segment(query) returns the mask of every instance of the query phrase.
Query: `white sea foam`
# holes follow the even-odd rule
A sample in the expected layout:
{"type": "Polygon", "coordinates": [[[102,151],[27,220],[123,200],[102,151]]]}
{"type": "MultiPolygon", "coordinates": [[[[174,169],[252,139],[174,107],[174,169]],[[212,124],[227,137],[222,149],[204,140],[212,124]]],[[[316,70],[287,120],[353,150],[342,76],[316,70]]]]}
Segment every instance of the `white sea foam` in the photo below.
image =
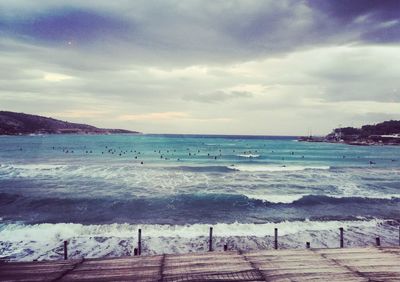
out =
{"type": "Polygon", "coordinates": [[[338,195],[332,195],[328,194],[323,196],[326,196],[334,198],[345,198],[352,197],[357,198],[376,199],[384,199],[388,200],[393,199],[398,199],[400,198],[400,194],[389,194],[383,195],[385,194],[369,193],[366,193],[362,194],[356,194],[338,195]]]}
{"type": "Polygon", "coordinates": [[[266,201],[272,203],[292,203],[300,199],[304,196],[306,196],[305,194],[287,195],[283,194],[279,195],[274,195],[254,194],[246,194],[244,195],[250,199],[252,199],[266,201]]]}
{"type": "MultiPolygon", "coordinates": [[[[66,239],[78,236],[100,236],[123,237],[132,237],[140,227],[144,235],[151,237],[180,237],[189,238],[203,236],[207,235],[208,230],[211,225],[204,224],[182,225],[173,225],[145,224],[141,225],[127,224],[84,225],[83,224],[63,223],[53,224],[46,223],[33,225],[17,224],[8,224],[1,227],[0,234],[2,239],[6,241],[15,242],[26,240],[43,241],[49,241],[53,238],[60,239],[66,239]]],[[[274,227],[279,228],[281,235],[287,235],[306,230],[311,230],[316,231],[351,226],[360,226],[369,227],[385,222],[382,220],[358,221],[285,221],[277,223],[270,222],[261,224],[243,223],[220,223],[213,225],[216,236],[262,236],[273,235],[274,227]]]]}
{"type": "Polygon", "coordinates": [[[237,144],[235,143],[205,143],[206,146],[234,146],[237,144]]]}
{"type": "Polygon", "coordinates": [[[239,156],[237,157],[250,158],[257,158],[261,156],[258,154],[240,154],[236,156],[239,156]]]}
{"type": "MultiPolygon", "coordinates": [[[[48,183],[54,183],[59,184],[72,179],[93,179],[96,184],[81,186],[69,186],[65,192],[85,189],[88,196],[103,195],[113,196],[115,191],[108,188],[113,185],[125,193],[136,196],[143,196],[154,195],[165,196],[179,194],[196,194],[201,186],[208,193],[217,193],[240,194],[246,195],[250,198],[274,202],[288,203],[301,198],[304,194],[321,195],[332,197],[357,197],[383,199],[400,198],[400,196],[395,189],[384,187],[390,185],[397,171],[387,171],[380,169],[374,169],[342,171],[330,170],[328,166],[295,166],[289,165],[285,167],[273,165],[241,164],[226,167],[234,171],[241,171],[249,173],[255,172],[250,178],[241,173],[228,174],[224,177],[215,177],[204,171],[196,172],[190,170],[164,169],[158,166],[143,166],[124,163],[120,164],[95,165],[35,164],[0,164],[0,173],[3,178],[29,178],[48,179],[48,183]],[[377,189],[370,189],[368,177],[378,177],[381,183],[388,183],[377,189]],[[290,192],[286,191],[283,183],[287,183],[288,187],[295,184],[299,188],[292,188],[290,192]],[[287,193],[293,195],[288,197],[287,193]],[[264,190],[268,186],[268,191],[264,190]],[[321,192],[321,187],[325,188],[321,192]]],[[[59,188],[56,192],[63,192],[59,188]]]]}
{"type": "Polygon", "coordinates": [[[229,167],[236,170],[250,172],[273,172],[288,171],[292,171],[313,170],[328,170],[331,168],[328,166],[296,166],[292,165],[284,166],[260,165],[253,165],[251,164],[247,165],[243,165],[239,164],[241,165],[229,166],[229,167]]]}
{"type": "MultiPolygon", "coordinates": [[[[281,203],[290,204],[295,202],[306,196],[317,196],[319,195],[303,194],[288,195],[284,194],[279,195],[257,194],[245,194],[246,197],[250,199],[260,200],[272,203],[281,203]]],[[[388,195],[376,194],[355,194],[341,195],[325,194],[319,196],[323,196],[340,199],[351,197],[357,198],[374,199],[384,199],[388,200],[393,199],[400,199],[400,194],[392,194],[388,195]]]]}
{"type": "Polygon", "coordinates": [[[1,167],[12,169],[29,170],[50,170],[63,168],[67,167],[67,165],[61,164],[48,164],[41,163],[37,164],[11,164],[13,165],[5,164],[1,165],[1,167]]]}
{"type": "MultiPolygon", "coordinates": [[[[39,224],[35,225],[9,224],[0,226],[0,235],[2,242],[0,249],[2,256],[9,257],[14,260],[53,259],[61,259],[62,247],[63,240],[69,240],[69,253],[72,258],[83,257],[97,257],[127,255],[132,254],[138,228],[142,228],[143,244],[143,250],[145,254],[167,253],[179,253],[193,251],[205,251],[207,247],[207,240],[209,225],[205,224],[183,225],[139,225],[121,224],[99,225],[65,224],[39,224]]],[[[396,244],[398,228],[381,220],[358,221],[303,221],[255,224],[235,223],[230,224],[220,223],[214,225],[215,247],[222,249],[223,243],[228,243],[232,248],[244,250],[254,250],[270,246],[275,227],[279,229],[280,243],[281,248],[295,248],[304,247],[304,241],[311,241],[313,247],[335,247],[337,243],[337,234],[339,226],[346,228],[346,245],[364,245],[369,243],[378,233],[386,244],[396,244]]]]}

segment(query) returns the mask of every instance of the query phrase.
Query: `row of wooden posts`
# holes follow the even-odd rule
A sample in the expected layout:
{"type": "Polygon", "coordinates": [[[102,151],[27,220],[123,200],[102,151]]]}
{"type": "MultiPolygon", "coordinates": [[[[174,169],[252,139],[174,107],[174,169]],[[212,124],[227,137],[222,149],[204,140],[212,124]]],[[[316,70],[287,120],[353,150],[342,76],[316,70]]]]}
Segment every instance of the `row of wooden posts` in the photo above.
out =
{"type": "MultiPolygon", "coordinates": [[[[142,247],[142,239],[141,241],[142,234],[142,230],[138,228],[138,243],[137,248],[134,248],[134,254],[135,256],[139,256],[141,255],[142,247]]],[[[210,227],[209,232],[209,248],[208,248],[210,252],[213,251],[213,227],[210,227]]],[[[344,231],[343,227],[339,227],[340,237],[340,248],[344,248],[344,231]]],[[[274,228],[274,249],[277,250],[278,248],[278,228],[274,228]]],[[[68,241],[64,241],[64,260],[68,260],[68,241]]],[[[376,238],[375,242],[377,247],[381,246],[380,237],[376,237],[376,238]]],[[[306,242],[306,248],[308,249],[311,247],[310,242],[306,242]]],[[[228,250],[228,245],[224,244],[223,248],[225,252],[226,251],[228,250]]],[[[400,245],[400,226],[399,228],[399,247],[400,245]]]]}

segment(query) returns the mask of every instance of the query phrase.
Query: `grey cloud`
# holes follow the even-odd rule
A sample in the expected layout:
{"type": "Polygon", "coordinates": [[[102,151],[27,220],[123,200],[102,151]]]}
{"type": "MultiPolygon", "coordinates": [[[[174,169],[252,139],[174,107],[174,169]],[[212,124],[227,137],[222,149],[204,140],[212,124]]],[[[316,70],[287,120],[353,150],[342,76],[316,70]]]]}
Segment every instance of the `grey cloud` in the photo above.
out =
{"type": "Polygon", "coordinates": [[[400,83],[398,79],[400,57],[397,46],[388,46],[384,47],[375,45],[370,47],[349,47],[329,50],[326,54],[317,53],[318,56],[325,56],[320,60],[316,59],[313,63],[312,67],[302,70],[310,78],[309,82],[314,84],[319,87],[313,96],[321,98],[328,101],[369,101],[392,102],[400,102],[400,83]]]}
{"type": "MultiPolygon", "coordinates": [[[[3,5],[3,13],[10,14],[10,10],[14,11],[14,17],[6,16],[0,23],[0,30],[8,36],[13,36],[28,43],[39,44],[44,40],[57,43],[65,49],[83,53],[90,58],[94,56],[103,59],[112,58],[115,64],[124,64],[128,62],[135,64],[145,64],[173,66],[203,63],[214,64],[222,64],[241,61],[290,52],[298,49],[327,44],[333,40],[343,42],[354,39],[354,34],[358,30],[343,31],[341,26],[331,25],[330,18],[318,17],[318,11],[303,1],[284,0],[280,1],[214,1],[209,5],[202,0],[156,2],[150,1],[119,1],[117,5],[106,4],[108,1],[96,1],[96,5],[88,5],[94,2],[70,1],[63,4],[46,1],[41,2],[30,12],[22,8],[23,4],[30,5],[27,1],[17,1],[18,5],[3,5]],[[66,45],[70,40],[74,46],[66,45]]],[[[51,58],[65,64],[62,56],[51,58]]]]}
{"type": "MultiPolygon", "coordinates": [[[[63,112],[65,116],[77,114],[75,121],[79,121],[79,113],[86,119],[93,112],[93,122],[102,114],[108,126],[126,126],[143,131],[165,130],[154,122],[150,125],[145,122],[120,124],[111,118],[117,114],[178,112],[202,119],[203,132],[223,130],[235,133],[267,133],[257,129],[259,119],[276,120],[270,127],[284,134],[318,120],[318,128],[324,131],[323,116],[333,117],[331,123],[342,122],[353,115],[351,107],[346,107],[341,116],[333,104],[364,101],[400,103],[398,76],[400,72],[399,41],[398,1],[324,1],[296,1],[292,0],[244,1],[231,0],[211,1],[190,0],[150,1],[91,1],[16,0],[0,2],[0,104],[7,109],[34,113],[63,112]],[[208,118],[221,110],[224,104],[225,120],[232,120],[216,127],[208,118]],[[50,81],[45,79],[45,74],[72,76],[70,80],[50,81]]],[[[193,130],[188,121],[179,131],[193,130]]],[[[385,108],[376,109],[376,119],[380,113],[384,119],[385,108]]],[[[168,130],[179,129],[180,124],[171,124],[168,130]]],[[[375,114],[356,117],[367,120],[375,114]]]]}
{"type": "Polygon", "coordinates": [[[215,103],[227,101],[234,99],[245,98],[250,98],[254,96],[252,93],[243,91],[223,91],[219,90],[221,91],[217,91],[209,93],[190,93],[184,96],[183,99],[189,101],[195,101],[205,103],[215,103]]]}
{"type": "Polygon", "coordinates": [[[398,21],[392,22],[394,23],[388,26],[379,26],[373,27],[368,31],[364,32],[361,36],[363,40],[370,42],[379,43],[398,43],[400,40],[400,19],[396,20],[398,21]]]}
{"type": "Polygon", "coordinates": [[[381,82],[361,82],[351,82],[336,84],[332,83],[327,85],[325,92],[325,99],[328,101],[373,101],[388,102],[399,103],[400,101],[399,83],[395,82],[390,82],[390,84],[381,84],[381,82]]]}
{"type": "Polygon", "coordinates": [[[112,3],[108,1],[42,1],[33,3],[21,0],[6,4],[0,4],[0,33],[3,37],[0,51],[16,52],[14,48],[26,49],[42,61],[77,70],[121,69],[129,65],[149,65],[167,68],[181,67],[196,64],[223,65],[285,54],[298,50],[310,49],[319,46],[336,45],[360,41],[373,42],[398,42],[399,36],[398,25],[377,28],[378,24],[396,19],[396,15],[390,12],[398,2],[388,1],[380,5],[367,1],[369,5],[362,6],[359,1],[296,1],[292,0],[272,1],[214,1],[209,3],[197,0],[181,1],[116,1],[112,3]],[[354,19],[367,13],[373,14],[366,23],[354,23],[354,19]],[[5,42],[7,38],[18,42],[12,44],[5,42]],[[344,8],[349,6],[349,12],[344,8]]]}
{"type": "MultiPolygon", "coordinates": [[[[367,123],[372,124],[381,122],[387,120],[398,119],[396,120],[400,119],[400,113],[396,115],[397,114],[392,114],[376,112],[369,112],[367,113],[354,115],[349,119],[357,124],[363,124],[367,123]]],[[[352,123],[350,126],[354,126],[352,123]]]]}
{"type": "Polygon", "coordinates": [[[385,20],[383,21],[394,19],[399,17],[400,2],[396,0],[337,0],[333,1],[317,0],[308,0],[308,5],[322,12],[331,17],[333,17],[345,23],[353,22],[356,18],[361,16],[370,14],[374,19],[379,20],[385,20]]]}
{"type": "Polygon", "coordinates": [[[125,32],[132,32],[131,27],[126,23],[116,18],[87,10],[66,7],[62,9],[58,9],[44,10],[39,13],[31,14],[26,14],[11,18],[1,17],[0,22],[1,31],[8,36],[16,35],[23,39],[48,42],[60,45],[71,44],[78,42],[82,44],[90,43],[90,41],[106,36],[121,34],[125,32]]]}
{"type": "Polygon", "coordinates": [[[351,36],[346,40],[368,43],[400,43],[400,26],[397,24],[390,26],[385,26],[384,23],[395,21],[400,19],[400,15],[398,11],[400,10],[400,2],[396,0],[353,0],[349,1],[345,0],[326,1],[322,0],[308,0],[307,3],[316,13],[315,21],[320,23],[315,26],[320,33],[331,31],[341,33],[347,33],[351,36]]]}

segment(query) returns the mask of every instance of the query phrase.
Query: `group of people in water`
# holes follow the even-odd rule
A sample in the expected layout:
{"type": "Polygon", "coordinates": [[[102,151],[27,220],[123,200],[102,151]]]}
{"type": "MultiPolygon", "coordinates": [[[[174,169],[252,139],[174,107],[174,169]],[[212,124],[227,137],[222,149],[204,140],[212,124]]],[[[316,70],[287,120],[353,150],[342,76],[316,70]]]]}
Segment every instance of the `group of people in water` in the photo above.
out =
{"type": "MultiPolygon", "coordinates": [[[[175,149],[153,150],[153,153],[158,154],[159,159],[169,160],[176,157],[176,161],[181,161],[183,156],[190,158],[200,155],[203,152],[199,149],[191,150],[190,148],[186,148],[183,155],[182,151],[178,158],[174,154],[178,151],[175,149]]],[[[139,160],[143,153],[140,151],[133,149],[124,149],[120,147],[115,148],[105,145],[101,151],[101,155],[109,154],[110,155],[122,156],[132,154],[135,160],[139,160]]],[[[240,156],[244,156],[250,159],[259,157],[259,150],[248,150],[240,151],[232,148],[231,153],[240,153],[239,157],[240,156]]],[[[216,160],[223,157],[223,149],[217,149],[217,152],[207,152],[207,155],[203,155],[210,159],[216,160]]],[[[51,150],[59,150],[66,154],[74,154],[77,150],[76,148],[60,147],[53,146],[51,150]]],[[[88,149],[86,145],[80,151],[84,154],[93,154],[95,153],[93,149],[88,149]]],[[[369,160],[369,165],[375,165],[377,161],[369,160]]],[[[293,156],[296,154],[295,151],[290,151],[288,156],[293,156]]],[[[285,157],[283,155],[280,160],[285,161],[285,157]]],[[[305,155],[301,155],[300,158],[305,159],[305,155]]],[[[140,164],[144,164],[144,160],[140,160],[140,164]]],[[[269,152],[274,155],[275,151],[273,150],[269,152]]],[[[19,150],[21,151],[24,149],[20,146],[19,150]]],[[[342,158],[345,159],[347,155],[343,155],[342,158]]],[[[393,159],[390,161],[394,162],[397,160],[393,159]]],[[[230,156],[227,153],[226,156],[230,156]]],[[[356,157],[360,159],[360,156],[356,157]]]]}

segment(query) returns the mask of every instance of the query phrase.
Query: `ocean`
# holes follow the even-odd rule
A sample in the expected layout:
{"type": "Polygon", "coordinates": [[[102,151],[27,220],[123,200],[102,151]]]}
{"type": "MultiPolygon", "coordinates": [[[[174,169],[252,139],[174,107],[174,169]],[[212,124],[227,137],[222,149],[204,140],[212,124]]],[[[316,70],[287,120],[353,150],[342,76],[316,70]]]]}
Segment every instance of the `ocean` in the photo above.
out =
{"type": "Polygon", "coordinates": [[[208,249],[208,229],[214,227],[214,249],[221,251],[225,243],[230,249],[249,250],[272,248],[274,228],[279,228],[279,248],[304,248],[307,240],[314,247],[339,247],[339,227],[345,228],[345,246],[371,246],[379,235],[382,245],[398,245],[400,212],[400,149],[394,146],[354,146],[342,144],[297,142],[295,137],[254,136],[166,135],[68,135],[0,136],[0,257],[23,261],[51,259],[62,259],[62,242],[69,240],[69,254],[71,258],[131,255],[136,245],[138,228],[142,228],[143,254],[202,252],[208,249]]]}

